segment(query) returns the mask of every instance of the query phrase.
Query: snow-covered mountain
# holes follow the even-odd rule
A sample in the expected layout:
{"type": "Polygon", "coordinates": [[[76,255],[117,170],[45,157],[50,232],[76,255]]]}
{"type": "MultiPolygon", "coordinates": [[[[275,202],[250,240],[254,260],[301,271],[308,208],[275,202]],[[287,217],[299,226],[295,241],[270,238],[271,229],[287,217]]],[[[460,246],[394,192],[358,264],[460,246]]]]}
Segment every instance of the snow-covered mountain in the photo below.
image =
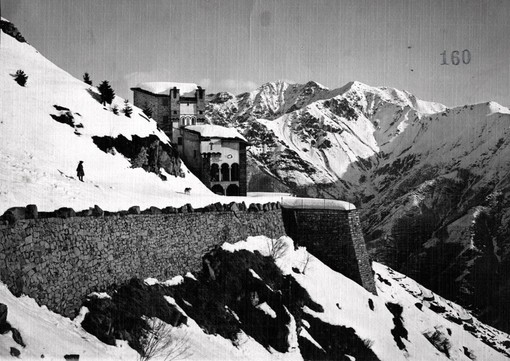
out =
{"type": "Polygon", "coordinates": [[[423,101],[405,91],[383,87],[374,87],[358,82],[351,82],[338,89],[330,90],[314,82],[301,85],[279,81],[265,84],[253,91],[236,96],[226,93],[211,95],[207,113],[211,122],[234,125],[250,140],[249,158],[254,165],[249,190],[256,191],[268,184],[280,189],[290,188],[295,194],[349,200],[361,209],[366,238],[373,257],[406,273],[440,293],[477,310],[482,318],[510,331],[508,310],[504,305],[510,293],[510,228],[508,224],[510,217],[510,110],[493,102],[449,108],[441,104],[423,101]]]}
{"type": "Polygon", "coordinates": [[[302,248],[295,248],[291,239],[286,236],[274,241],[260,235],[232,245],[227,243],[206,256],[208,266],[196,275],[189,274],[159,283],[156,279],[132,280],[106,293],[94,293],[89,296],[78,318],[72,321],[50,312],[26,297],[15,299],[4,286],[0,286],[0,298],[8,307],[7,322],[20,333],[26,346],[22,347],[13,340],[12,331],[0,336],[0,358],[8,358],[10,346],[20,350],[22,359],[63,359],[64,355],[79,355],[79,360],[94,360],[135,359],[134,347],[154,360],[182,359],[191,360],[422,360],[504,360],[510,359],[510,340],[508,335],[481,323],[463,308],[439,296],[407,277],[379,263],[373,263],[378,296],[369,293],[356,283],[329,268],[302,248]],[[275,259],[270,257],[270,248],[278,241],[285,249],[275,259]],[[145,325],[156,326],[151,332],[144,329],[145,325]],[[94,333],[97,338],[85,332],[83,328],[94,333]]]}

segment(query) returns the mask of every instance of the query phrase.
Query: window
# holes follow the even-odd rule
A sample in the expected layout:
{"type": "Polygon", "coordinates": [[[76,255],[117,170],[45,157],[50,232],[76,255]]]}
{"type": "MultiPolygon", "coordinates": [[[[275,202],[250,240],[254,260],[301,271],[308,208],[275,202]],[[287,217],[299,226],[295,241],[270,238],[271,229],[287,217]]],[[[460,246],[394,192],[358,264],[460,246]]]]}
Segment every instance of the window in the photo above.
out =
{"type": "Polygon", "coordinates": [[[192,125],[196,125],[196,118],[192,118],[192,125]]]}
{"type": "Polygon", "coordinates": [[[173,114],[176,115],[177,114],[177,110],[173,110],[173,114]]]}
{"type": "Polygon", "coordinates": [[[182,145],[183,144],[182,137],[178,137],[178,145],[182,145]]]}
{"type": "Polygon", "coordinates": [[[234,181],[239,181],[239,165],[237,163],[233,163],[231,167],[231,180],[234,181]]]}
{"type": "Polygon", "coordinates": [[[202,115],[203,113],[203,111],[201,110],[199,110],[199,114],[202,115]]]}
{"type": "Polygon", "coordinates": [[[228,164],[227,163],[223,163],[221,167],[221,180],[224,181],[230,181],[230,168],[228,164]]]}
{"type": "Polygon", "coordinates": [[[211,166],[210,171],[210,175],[211,181],[219,181],[219,165],[215,163],[214,162],[211,166]]]}

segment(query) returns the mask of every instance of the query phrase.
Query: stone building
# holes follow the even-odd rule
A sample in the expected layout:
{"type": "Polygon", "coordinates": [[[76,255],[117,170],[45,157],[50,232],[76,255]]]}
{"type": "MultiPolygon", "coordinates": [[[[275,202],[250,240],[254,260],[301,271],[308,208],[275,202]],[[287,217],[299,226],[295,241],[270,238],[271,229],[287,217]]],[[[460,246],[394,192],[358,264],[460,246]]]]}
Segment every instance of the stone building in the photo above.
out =
{"type": "Polygon", "coordinates": [[[194,125],[183,127],[183,148],[181,156],[188,168],[208,187],[215,193],[229,196],[246,195],[247,189],[246,156],[246,149],[247,143],[246,139],[233,128],[228,128],[216,125],[204,124],[206,125],[194,125]]]}
{"type": "Polygon", "coordinates": [[[159,126],[168,136],[173,144],[177,145],[177,149],[182,153],[182,130],[185,126],[190,125],[205,124],[205,90],[193,83],[159,82],[144,82],[130,89],[133,91],[133,101],[134,105],[142,109],[150,109],[152,113],[152,118],[157,122],[159,126]]]}

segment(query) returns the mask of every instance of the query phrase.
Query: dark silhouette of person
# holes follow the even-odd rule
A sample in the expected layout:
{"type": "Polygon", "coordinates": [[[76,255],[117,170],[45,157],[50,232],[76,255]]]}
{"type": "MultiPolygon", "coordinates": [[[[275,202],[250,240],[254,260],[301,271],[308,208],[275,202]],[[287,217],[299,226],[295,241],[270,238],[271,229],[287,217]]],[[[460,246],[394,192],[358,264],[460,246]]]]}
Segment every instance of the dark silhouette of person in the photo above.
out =
{"type": "Polygon", "coordinates": [[[83,182],[83,178],[85,174],[84,175],[83,161],[79,161],[79,163],[77,169],[76,168],[78,179],[83,182]]]}

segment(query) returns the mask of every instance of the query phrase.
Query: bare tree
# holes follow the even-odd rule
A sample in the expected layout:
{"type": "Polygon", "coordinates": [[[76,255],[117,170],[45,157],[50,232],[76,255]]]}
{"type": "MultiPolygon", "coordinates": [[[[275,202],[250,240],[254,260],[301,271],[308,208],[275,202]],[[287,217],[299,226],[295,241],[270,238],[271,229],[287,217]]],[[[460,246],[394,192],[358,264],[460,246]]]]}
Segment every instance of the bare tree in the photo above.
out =
{"type": "Polygon", "coordinates": [[[309,263],[311,260],[311,254],[307,252],[306,251],[305,259],[304,257],[303,263],[302,274],[306,274],[305,273],[308,267],[309,263]]]}
{"type": "Polygon", "coordinates": [[[183,335],[177,335],[176,327],[169,325],[157,318],[146,319],[150,327],[150,329],[141,341],[143,349],[138,358],[139,361],[147,361],[156,357],[159,359],[166,361],[174,360],[181,357],[185,357],[189,355],[190,349],[188,342],[189,338],[187,332],[183,335]]]}
{"type": "Polygon", "coordinates": [[[269,239],[267,245],[268,245],[268,249],[269,255],[274,261],[280,258],[284,255],[286,251],[288,246],[283,240],[283,238],[278,238],[280,239],[269,239]]]}

